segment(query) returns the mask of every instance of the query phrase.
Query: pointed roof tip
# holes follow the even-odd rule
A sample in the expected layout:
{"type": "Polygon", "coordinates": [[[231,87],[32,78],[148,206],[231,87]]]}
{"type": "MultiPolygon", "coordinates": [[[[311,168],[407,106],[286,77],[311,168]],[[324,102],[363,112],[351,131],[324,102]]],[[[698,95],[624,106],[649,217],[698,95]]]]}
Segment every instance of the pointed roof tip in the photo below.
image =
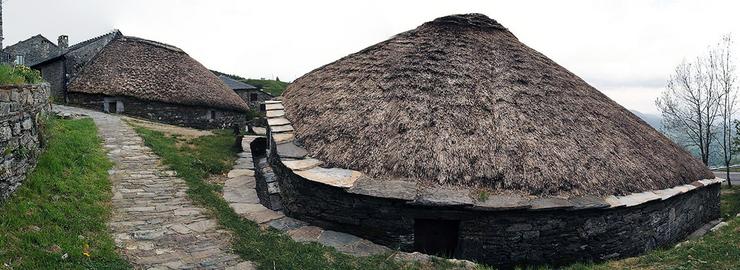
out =
{"type": "Polygon", "coordinates": [[[440,17],[432,21],[426,23],[422,26],[446,26],[469,27],[483,29],[508,30],[495,20],[483,14],[479,13],[469,13],[467,14],[457,14],[440,17]]]}

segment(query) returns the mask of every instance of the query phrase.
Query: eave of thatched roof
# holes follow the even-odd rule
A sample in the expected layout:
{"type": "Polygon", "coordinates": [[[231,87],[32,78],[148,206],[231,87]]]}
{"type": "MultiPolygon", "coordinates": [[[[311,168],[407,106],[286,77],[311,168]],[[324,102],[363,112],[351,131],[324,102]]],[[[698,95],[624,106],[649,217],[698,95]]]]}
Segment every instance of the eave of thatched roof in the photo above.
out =
{"type": "Polygon", "coordinates": [[[92,94],[101,94],[113,96],[128,96],[148,100],[195,106],[211,107],[230,110],[243,111],[249,110],[247,104],[217,77],[207,69],[180,49],[176,47],[162,43],[138,38],[121,36],[115,39],[105,46],[83,69],[79,76],[73,79],[68,86],[68,91],[92,94]]]}
{"type": "Polygon", "coordinates": [[[707,168],[687,152],[631,113],[567,70],[540,53],[524,45],[510,32],[495,21],[479,14],[466,14],[440,18],[315,70],[294,81],[284,93],[285,117],[292,123],[297,141],[304,145],[311,156],[324,161],[326,166],[356,170],[379,179],[414,179],[421,184],[478,187],[498,192],[510,192],[544,196],[613,195],[664,189],[714,177],[707,168]]]}

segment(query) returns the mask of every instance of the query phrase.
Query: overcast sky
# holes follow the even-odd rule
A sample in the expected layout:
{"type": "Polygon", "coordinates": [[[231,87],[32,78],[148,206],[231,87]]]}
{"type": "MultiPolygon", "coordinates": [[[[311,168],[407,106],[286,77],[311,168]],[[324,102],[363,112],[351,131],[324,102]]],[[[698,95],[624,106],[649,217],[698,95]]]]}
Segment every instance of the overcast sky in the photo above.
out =
{"type": "MultiPolygon", "coordinates": [[[[428,0],[308,1],[166,0],[3,0],[5,47],[39,33],[56,42],[57,35],[68,34],[71,45],[118,28],[126,35],[156,40],[178,46],[209,68],[250,78],[279,76],[281,80],[292,80],[313,69],[441,16],[460,13],[484,13],[509,28],[522,42],[546,55],[584,79],[627,108],[657,114],[654,101],[673,68],[685,58],[692,58],[704,52],[709,45],[718,42],[723,33],[734,33],[735,39],[740,40],[740,1],[504,1],[428,0]]],[[[740,42],[736,43],[736,53],[740,54],[740,42]]]]}

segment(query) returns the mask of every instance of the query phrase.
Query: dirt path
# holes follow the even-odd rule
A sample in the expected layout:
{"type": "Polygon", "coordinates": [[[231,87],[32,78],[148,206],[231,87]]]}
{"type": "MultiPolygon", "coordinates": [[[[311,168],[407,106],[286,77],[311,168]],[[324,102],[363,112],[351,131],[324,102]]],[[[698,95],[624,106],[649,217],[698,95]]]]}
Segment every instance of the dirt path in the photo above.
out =
{"type": "Polygon", "coordinates": [[[144,146],[143,141],[130,126],[123,122],[119,116],[78,108],[54,105],[54,111],[82,114],[90,116],[96,124],[109,158],[114,164],[114,168],[109,172],[114,196],[112,200],[113,214],[108,225],[117,245],[119,252],[137,269],[254,269],[253,263],[243,261],[231,251],[228,232],[219,228],[216,220],[209,217],[204,209],[194,205],[186,195],[187,187],[185,181],[175,176],[175,172],[161,165],[159,158],[148,147],[144,146]]]}

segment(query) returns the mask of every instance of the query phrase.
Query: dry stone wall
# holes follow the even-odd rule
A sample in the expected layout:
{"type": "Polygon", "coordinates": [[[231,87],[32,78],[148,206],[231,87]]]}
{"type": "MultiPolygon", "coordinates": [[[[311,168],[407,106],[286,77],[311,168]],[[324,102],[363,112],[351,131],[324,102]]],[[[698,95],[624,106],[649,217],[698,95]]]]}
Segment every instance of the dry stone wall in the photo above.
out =
{"type": "Polygon", "coordinates": [[[33,85],[7,86],[0,86],[0,148],[4,157],[0,161],[0,200],[4,200],[18,188],[35,165],[41,149],[41,127],[44,116],[50,109],[49,94],[50,88],[48,83],[33,85]]]}

